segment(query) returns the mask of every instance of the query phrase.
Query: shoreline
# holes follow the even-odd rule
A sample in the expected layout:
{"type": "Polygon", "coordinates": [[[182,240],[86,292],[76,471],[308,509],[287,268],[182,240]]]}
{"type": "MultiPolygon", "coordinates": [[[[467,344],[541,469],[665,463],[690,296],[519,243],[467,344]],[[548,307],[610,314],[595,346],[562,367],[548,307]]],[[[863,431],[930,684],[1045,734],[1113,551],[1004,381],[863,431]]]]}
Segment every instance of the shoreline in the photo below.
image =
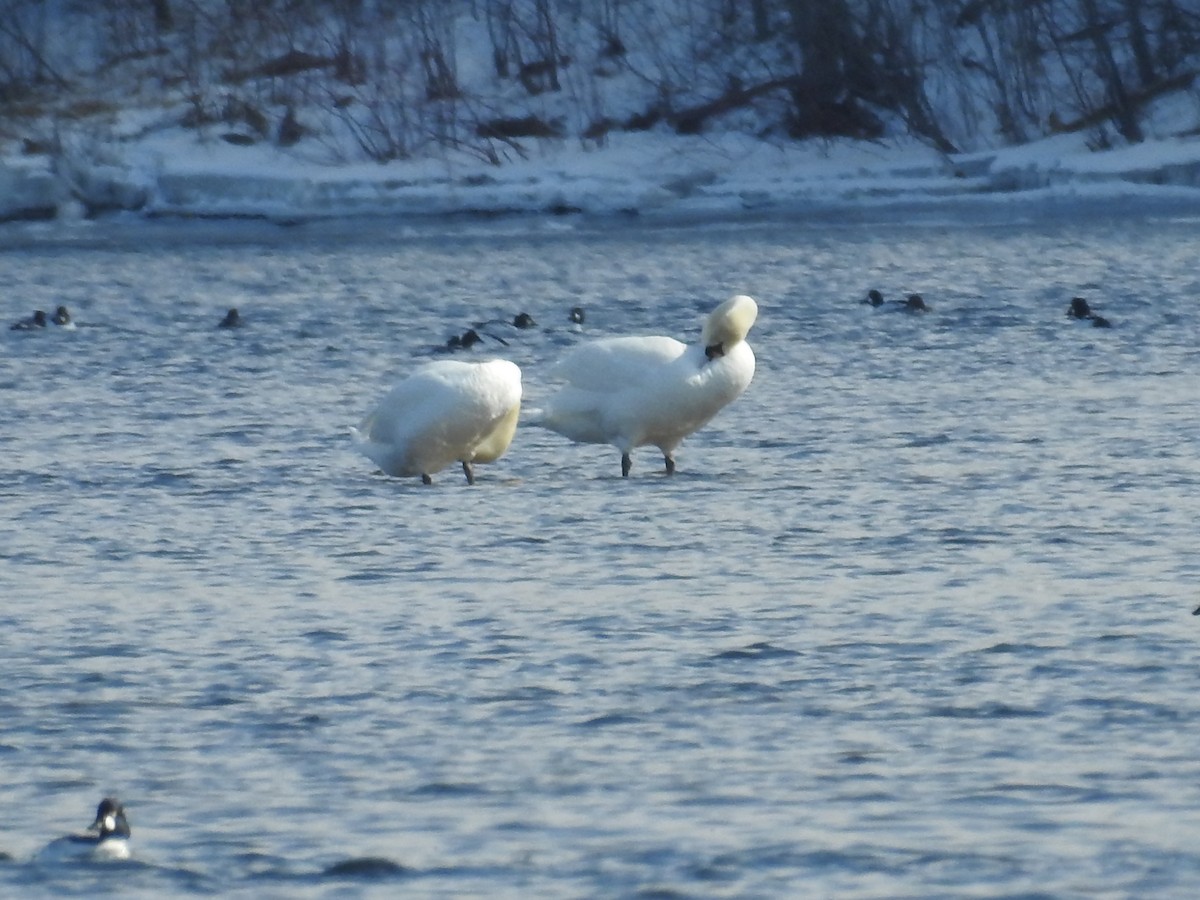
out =
{"type": "Polygon", "coordinates": [[[280,151],[211,146],[175,148],[168,144],[132,147],[118,164],[42,157],[0,160],[0,225],[217,220],[253,220],[288,226],[323,221],[398,220],[412,223],[525,217],[631,219],[650,221],[705,220],[713,217],[891,215],[907,210],[978,209],[1130,202],[1200,208],[1200,138],[1164,140],[1099,152],[1081,146],[1081,136],[1060,136],[1029,145],[950,158],[918,144],[812,143],[780,146],[737,135],[690,139],[645,135],[596,152],[548,146],[540,156],[496,167],[454,159],[418,160],[387,165],[320,165],[280,151]]]}

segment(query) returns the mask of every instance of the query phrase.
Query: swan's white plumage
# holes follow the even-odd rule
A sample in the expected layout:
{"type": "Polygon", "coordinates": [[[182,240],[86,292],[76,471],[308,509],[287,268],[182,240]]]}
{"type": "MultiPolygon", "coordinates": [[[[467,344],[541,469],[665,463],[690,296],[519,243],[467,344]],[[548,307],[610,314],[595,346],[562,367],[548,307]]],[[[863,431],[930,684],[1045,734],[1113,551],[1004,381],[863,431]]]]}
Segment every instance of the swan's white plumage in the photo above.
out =
{"type": "Polygon", "coordinates": [[[522,393],[520,369],[510,361],[497,359],[484,362],[441,360],[425,364],[395,386],[351,434],[356,447],[389,475],[428,477],[456,461],[462,462],[469,481],[473,481],[471,464],[495,461],[507,450],[516,430],[522,393]]]}
{"type": "Polygon", "coordinates": [[[758,314],[755,300],[739,294],[719,306],[706,319],[699,343],[689,346],[664,336],[608,338],[580,345],[563,357],[550,372],[567,383],[548,400],[539,422],[575,442],[612,444],[622,452],[623,474],[628,474],[630,451],[636,446],[653,445],[662,450],[669,472],[674,470],[673,453],[680,442],[744,392],[754,376],[755,356],[745,339],[758,314]]]}

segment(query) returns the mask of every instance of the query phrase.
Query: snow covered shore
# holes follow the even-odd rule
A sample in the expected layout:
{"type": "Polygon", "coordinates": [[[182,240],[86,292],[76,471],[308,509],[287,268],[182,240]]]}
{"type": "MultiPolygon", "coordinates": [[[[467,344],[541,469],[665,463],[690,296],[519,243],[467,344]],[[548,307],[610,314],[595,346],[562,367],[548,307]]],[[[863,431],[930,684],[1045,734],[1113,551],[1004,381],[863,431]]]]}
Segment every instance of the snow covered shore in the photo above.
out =
{"type": "Polygon", "coordinates": [[[651,133],[614,135],[605,149],[585,151],[557,141],[531,145],[526,157],[497,167],[470,158],[333,166],[306,161],[301,155],[267,146],[238,148],[218,141],[203,145],[182,133],[123,148],[123,155],[94,163],[94,155],[0,159],[0,221],[94,217],[118,214],[137,217],[250,217],[285,222],[337,217],[376,216],[422,217],[460,214],[563,213],[663,215],[670,216],[751,211],[784,213],[835,208],[869,208],[901,203],[1138,197],[1200,203],[1200,137],[1170,138],[1098,152],[1089,151],[1082,134],[1062,135],[1019,147],[948,157],[918,143],[817,141],[800,144],[771,143],[736,134],[693,137],[651,133]]]}

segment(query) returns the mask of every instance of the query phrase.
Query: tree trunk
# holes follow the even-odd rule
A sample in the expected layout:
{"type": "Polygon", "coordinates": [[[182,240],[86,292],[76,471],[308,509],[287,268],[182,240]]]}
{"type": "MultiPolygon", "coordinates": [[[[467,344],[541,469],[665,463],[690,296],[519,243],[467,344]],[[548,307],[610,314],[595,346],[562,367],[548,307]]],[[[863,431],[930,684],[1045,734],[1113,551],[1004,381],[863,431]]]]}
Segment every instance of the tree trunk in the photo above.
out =
{"type": "Polygon", "coordinates": [[[877,118],[860,104],[862,84],[852,84],[852,79],[861,82],[871,69],[870,59],[855,29],[855,25],[847,0],[789,0],[793,34],[802,56],[801,70],[792,94],[796,115],[794,131],[797,135],[836,135],[860,138],[877,138],[883,129],[877,118]]]}
{"type": "Polygon", "coordinates": [[[173,15],[170,4],[170,0],[151,0],[151,4],[153,11],[155,27],[159,33],[164,33],[173,29],[174,25],[173,15]]]}
{"type": "Polygon", "coordinates": [[[1132,144],[1143,141],[1143,135],[1112,50],[1104,23],[1101,19],[1095,0],[1081,0],[1081,4],[1097,56],[1100,69],[1105,82],[1115,124],[1123,137],[1132,144]]]}
{"type": "Polygon", "coordinates": [[[755,40],[761,42],[771,37],[769,16],[767,6],[767,0],[751,0],[752,17],[755,40]]]}
{"type": "Polygon", "coordinates": [[[1141,86],[1146,87],[1153,85],[1158,79],[1150,48],[1146,29],[1143,20],[1143,7],[1142,0],[1124,0],[1124,7],[1128,24],[1131,48],[1141,86]]]}

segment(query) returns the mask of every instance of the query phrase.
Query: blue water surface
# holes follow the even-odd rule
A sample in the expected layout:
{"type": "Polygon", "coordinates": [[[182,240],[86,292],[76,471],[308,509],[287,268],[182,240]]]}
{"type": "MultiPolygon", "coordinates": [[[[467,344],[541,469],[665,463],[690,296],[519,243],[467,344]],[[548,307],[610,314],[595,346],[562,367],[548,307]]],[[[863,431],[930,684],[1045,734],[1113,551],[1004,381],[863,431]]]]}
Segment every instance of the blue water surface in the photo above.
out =
{"type": "Polygon", "coordinates": [[[0,808],[0,894],[459,897],[1194,897],[1200,895],[1197,499],[1200,495],[1200,219],[1164,210],[1092,208],[670,223],[578,219],[334,222],[283,228],[259,223],[93,223],[0,230],[1,306],[9,321],[67,304],[79,329],[0,333],[0,808]],[[527,407],[548,395],[547,367],[575,342],[607,334],[658,333],[694,340],[704,313],[733,292],[758,298],[757,376],[746,394],[682,446],[673,479],[652,447],[637,451],[626,481],[613,448],[576,445],[529,426],[471,488],[454,468],[429,485],[381,476],[345,435],[391,384],[470,324],[529,311],[540,326],[523,332],[498,322],[467,356],[505,355],[523,367],[527,407]],[[133,826],[132,862],[50,867],[35,858],[48,839],[84,826],[105,793],[123,799],[133,826]],[[894,301],[915,289],[933,309],[922,316],[860,303],[872,286],[894,301]],[[1113,328],[1065,318],[1073,295],[1086,296],[1113,328]],[[229,306],[241,309],[244,328],[216,329],[229,306]],[[567,319],[575,304],[588,314],[579,331],[567,319]]]}

